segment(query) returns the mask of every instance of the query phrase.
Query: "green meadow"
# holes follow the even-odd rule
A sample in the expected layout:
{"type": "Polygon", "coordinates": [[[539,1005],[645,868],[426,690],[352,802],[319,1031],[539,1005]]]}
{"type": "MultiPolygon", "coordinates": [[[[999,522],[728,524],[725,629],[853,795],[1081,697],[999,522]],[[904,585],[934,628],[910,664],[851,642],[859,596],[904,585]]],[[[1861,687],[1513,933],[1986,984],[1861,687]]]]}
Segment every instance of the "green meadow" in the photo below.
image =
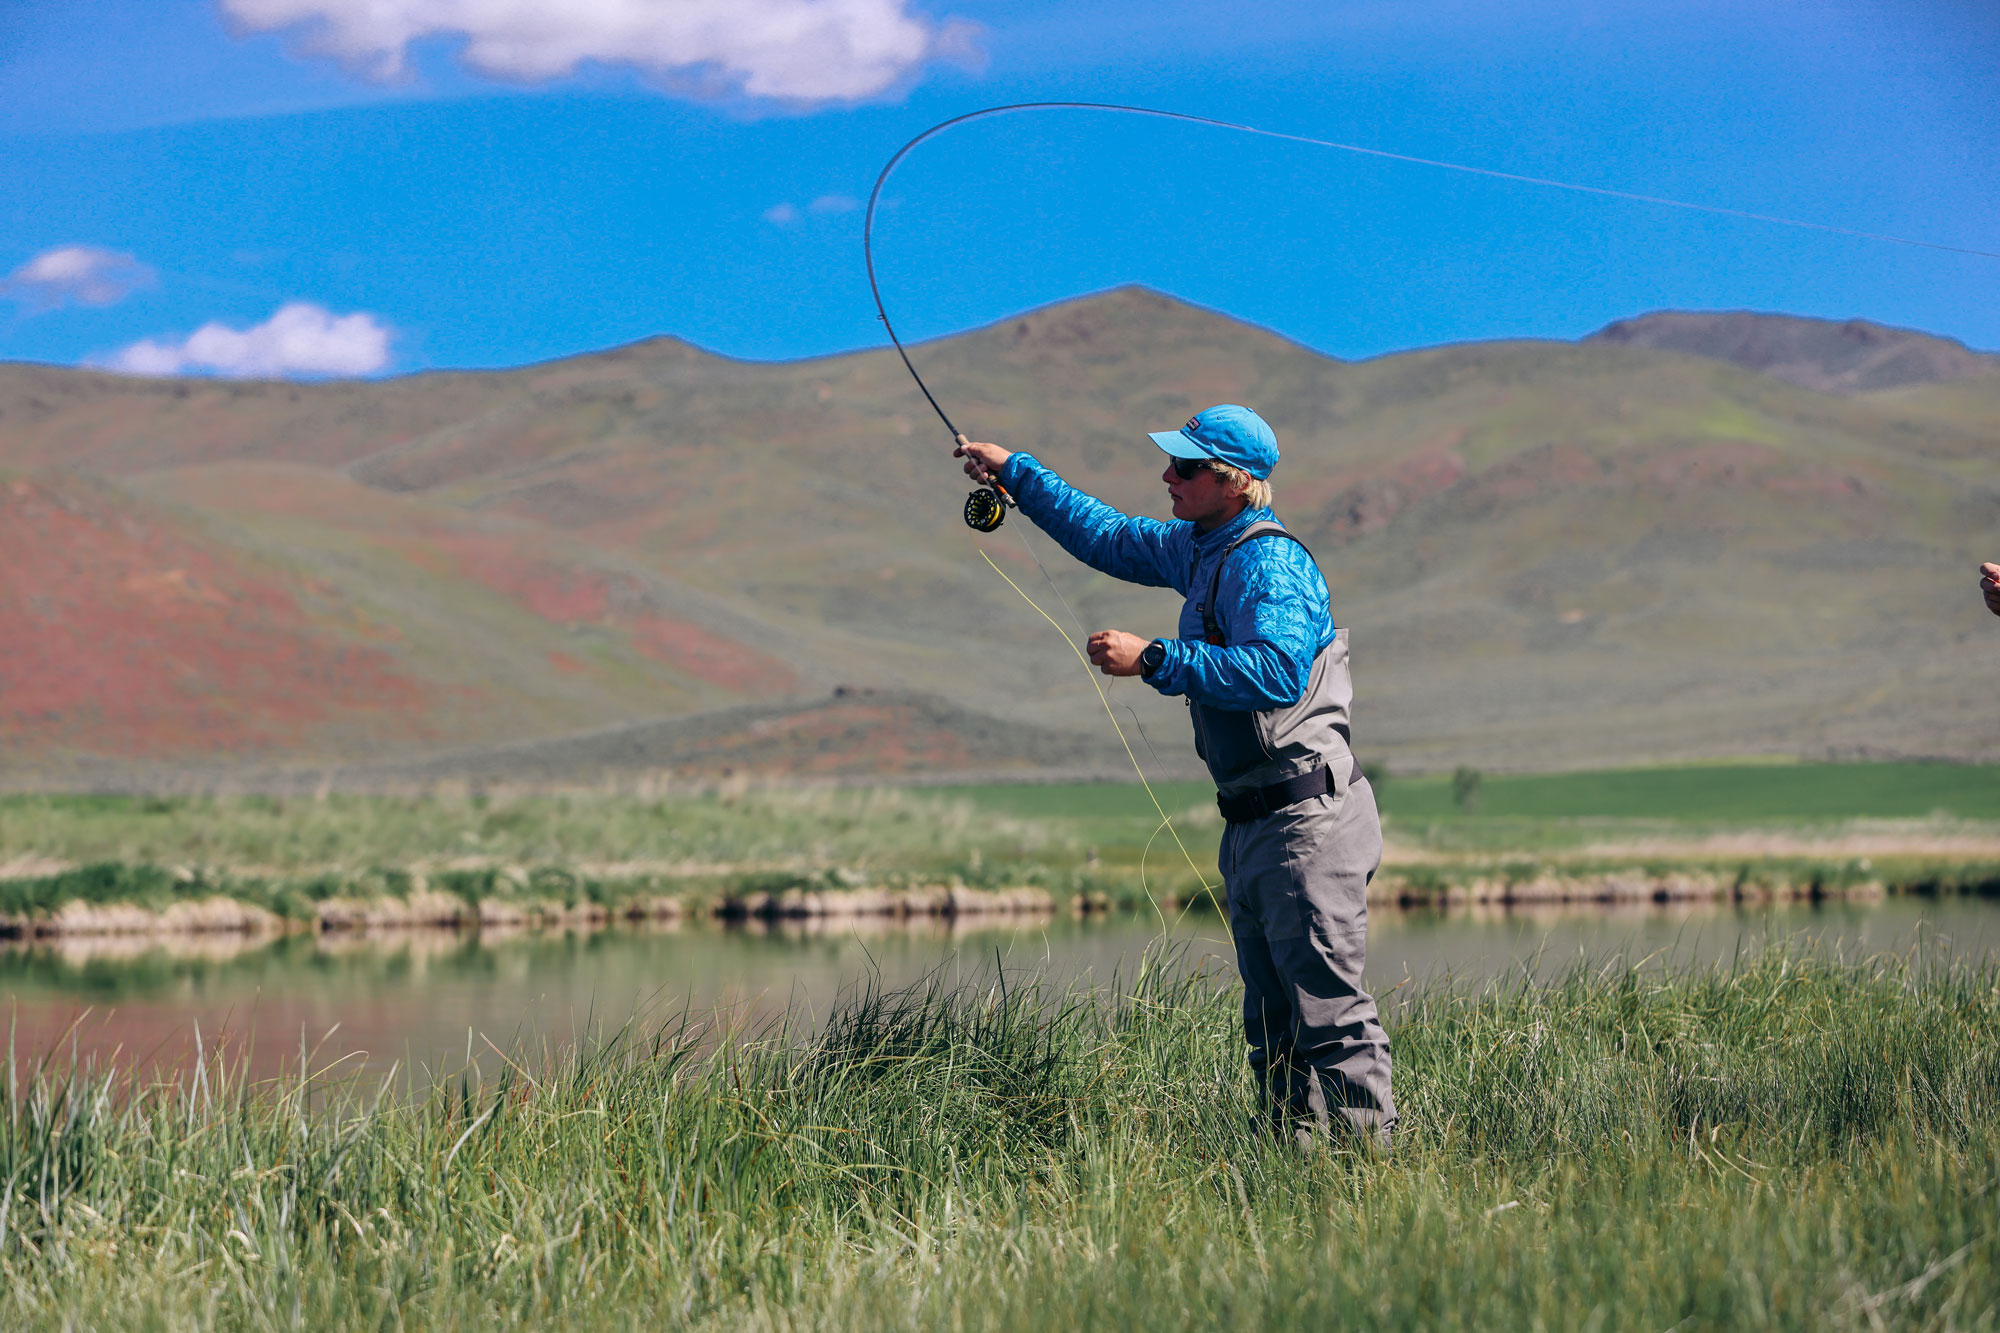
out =
{"type": "MultiPolygon", "coordinates": [[[[1861,819],[1917,819],[2000,820],[2000,765],[1889,763],[1867,764],[1780,764],[1774,763],[1627,769],[1576,773],[1481,776],[1473,814],[1493,818],[1560,819],[1659,819],[1704,823],[1805,823],[1861,819]]],[[[1403,779],[1391,775],[1383,785],[1383,808],[1393,817],[1411,821],[1445,819],[1459,815],[1450,774],[1403,779]]]]}
{"type": "MultiPolygon", "coordinates": [[[[1952,864],[1984,884],[1990,868],[1970,869],[1967,855],[1944,850],[1951,837],[2000,844],[2000,765],[1742,763],[1540,774],[1373,774],[1389,844],[1404,863],[1436,860],[1446,875],[1476,867],[1587,866],[1714,866],[1754,861],[1804,876],[1855,875],[1859,856],[1830,848],[1857,837],[1894,846],[1859,869],[1915,883],[1952,864]],[[1715,850],[1712,839],[1749,835],[1767,838],[1771,848],[1715,850]]],[[[1133,783],[994,786],[937,789],[996,819],[1036,821],[1055,835],[1095,848],[1103,864],[1134,867],[1142,852],[1149,867],[1176,883],[1186,866],[1143,787],[1133,783]]],[[[1221,825],[1205,783],[1156,783],[1151,791],[1197,856],[1212,851],[1221,825]]]]}
{"type": "MultiPolygon", "coordinates": [[[[509,894],[616,905],[645,894],[678,894],[695,907],[729,892],[956,881],[976,887],[1041,886],[1061,903],[1080,895],[1109,906],[1144,906],[1148,894],[1188,897],[1212,879],[1221,823],[1206,785],[1177,781],[1146,790],[1136,783],[880,788],[733,788],[644,797],[608,792],[387,795],[332,794],[324,797],[12,795],[0,798],[0,862],[17,867],[0,881],[0,914],[46,913],[65,901],[166,903],[221,892],[303,921],[327,897],[404,894],[418,879],[470,899],[509,894]]],[[[1397,874],[1422,887],[1487,873],[1521,881],[1539,872],[1678,867],[1815,884],[1880,881],[1889,891],[2000,887],[2000,766],[1928,764],[1737,764],[1553,774],[1378,775],[1376,785],[1397,874]],[[1849,847],[1857,836],[1887,848],[1874,856],[1849,847]]]]}
{"type": "MultiPolygon", "coordinates": [[[[1378,802],[1387,820],[1421,822],[1463,818],[1552,820],[1599,819],[1651,820],[1701,824],[1804,823],[1861,819],[1947,819],[2000,821],[2000,765],[1897,763],[1839,764],[1747,763],[1623,769],[1545,774],[1481,774],[1471,810],[1458,806],[1451,774],[1374,774],[1378,802]]],[[[989,786],[938,789],[970,799],[982,809],[1020,817],[1115,818],[1151,810],[1138,783],[989,786]]],[[[1153,789],[1171,814],[1211,799],[1211,789],[1199,782],[1156,783],[1153,789]]]]}
{"type": "MultiPolygon", "coordinates": [[[[1142,846],[1160,823],[1153,800],[1137,782],[691,791],[656,798],[592,792],[295,797],[0,795],[0,856],[38,855],[65,860],[113,859],[248,865],[288,871],[372,858],[383,863],[484,854],[521,861],[572,859],[741,863],[811,858],[877,864],[946,866],[968,853],[1021,857],[1102,843],[1107,849],[1142,846]]],[[[1853,820],[2000,823],[2000,765],[1886,764],[1735,764],[1543,774],[1481,774],[1470,802],[1460,804],[1451,774],[1376,775],[1375,791],[1391,835],[1415,839],[1483,829],[1528,846],[1559,838],[1565,830],[1628,826],[1677,834],[1733,826],[1814,830],[1853,820]]],[[[1161,807],[1206,847],[1219,827],[1211,788],[1200,782],[1162,782],[1151,788],[1161,807]]]]}

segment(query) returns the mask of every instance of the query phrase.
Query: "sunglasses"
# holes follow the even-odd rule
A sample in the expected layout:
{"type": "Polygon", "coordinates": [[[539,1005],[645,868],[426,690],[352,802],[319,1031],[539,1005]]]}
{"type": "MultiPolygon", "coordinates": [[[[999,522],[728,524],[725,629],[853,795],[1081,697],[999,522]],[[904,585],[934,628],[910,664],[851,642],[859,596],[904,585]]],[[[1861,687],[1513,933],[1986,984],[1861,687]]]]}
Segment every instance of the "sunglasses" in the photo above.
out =
{"type": "Polygon", "coordinates": [[[1171,465],[1177,477],[1183,481],[1192,480],[1199,472],[1210,469],[1210,463],[1204,460],[1195,460],[1175,457],[1172,461],[1171,465]]]}

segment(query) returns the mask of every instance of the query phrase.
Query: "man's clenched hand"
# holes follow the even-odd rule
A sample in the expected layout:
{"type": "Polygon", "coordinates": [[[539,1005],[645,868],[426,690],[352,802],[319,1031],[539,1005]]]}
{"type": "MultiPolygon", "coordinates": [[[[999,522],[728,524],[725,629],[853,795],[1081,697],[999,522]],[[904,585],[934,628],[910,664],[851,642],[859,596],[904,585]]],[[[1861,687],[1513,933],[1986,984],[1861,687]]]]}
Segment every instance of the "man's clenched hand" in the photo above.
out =
{"type": "Polygon", "coordinates": [[[2000,615],[2000,563],[1987,562],[1980,567],[1982,591],[1986,605],[1996,615],[2000,615]]]}
{"type": "Polygon", "coordinates": [[[962,434],[957,437],[957,445],[952,456],[965,458],[964,472],[982,485],[996,481],[1003,466],[1011,456],[1011,452],[989,443],[973,442],[962,434]]]}
{"type": "Polygon", "coordinates": [[[1150,640],[1119,630],[1103,630],[1092,635],[1087,642],[1088,658],[1102,673],[1111,676],[1137,676],[1141,674],[1140,657],[1150,640]]]}

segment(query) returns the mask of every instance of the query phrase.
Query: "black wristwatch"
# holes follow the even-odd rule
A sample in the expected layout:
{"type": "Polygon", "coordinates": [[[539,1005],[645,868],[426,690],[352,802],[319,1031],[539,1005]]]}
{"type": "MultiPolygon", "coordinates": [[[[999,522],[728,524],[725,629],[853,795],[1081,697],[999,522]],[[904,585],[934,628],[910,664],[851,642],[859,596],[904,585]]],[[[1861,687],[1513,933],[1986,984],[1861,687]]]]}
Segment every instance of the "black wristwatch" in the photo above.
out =
{"type": "Polygon", "coordinates": [[[1142,678],[1149,679],[1164,662],[1166,654],[1166,648],[1163,641],[1155,639],[1144,648],[1139,658],[1142,678]]]}

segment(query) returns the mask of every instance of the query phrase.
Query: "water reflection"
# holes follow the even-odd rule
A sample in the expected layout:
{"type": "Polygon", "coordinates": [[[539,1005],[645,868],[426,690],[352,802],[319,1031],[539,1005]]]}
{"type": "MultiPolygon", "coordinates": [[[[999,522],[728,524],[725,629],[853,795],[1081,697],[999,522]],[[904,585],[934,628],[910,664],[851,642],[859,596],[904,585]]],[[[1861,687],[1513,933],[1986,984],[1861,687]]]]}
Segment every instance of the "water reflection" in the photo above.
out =
{"type": "MultiPolygon", "coordinates": [[[[241,1052],[259,1077],[296,1063],[301,1038],[367,1069],[448,1070],[492,1050],[540,1050],[632,1023],[642,1030],[717,1011],[750,1023],[793,1009],[809,1019],[823,1014],[844,987],[875,974],[893,986],[940,967],[989,976],[994,966],[1046,969],[1061,981],[1129,972],[1161,930],[1152,916],[1090,921],[790,921],[730,928],[670,921],[604,930],[350,933],[265,939],[217,935],[162,941],[129,937],[73,940],[0,950],[0,991],[11,1011],[17,1064],[70,1055],[132,1063],[141,1070],[184,1063],[196,1041],[241,1052]]],[[[1806,938],[1859,955],[1922,946],[1966,957],[2000,956],[2000,907],[1980,901],[1900,899],[1871,904],[1772,905],[1747,910],[1726,905],[1483,907],[1444,912],[1375,910],[1369,930],[1369,976],[1376,992],[1444,976],[1471,983],[1524,969],[1541,974],[1619,954],[1665,961],[1721,961],[1762,941],[1806,938]]],[[[1223,922],[1198,915],[1175,923],[1185,962],[1227,975],[1230,950],[1223,922]]]]}

